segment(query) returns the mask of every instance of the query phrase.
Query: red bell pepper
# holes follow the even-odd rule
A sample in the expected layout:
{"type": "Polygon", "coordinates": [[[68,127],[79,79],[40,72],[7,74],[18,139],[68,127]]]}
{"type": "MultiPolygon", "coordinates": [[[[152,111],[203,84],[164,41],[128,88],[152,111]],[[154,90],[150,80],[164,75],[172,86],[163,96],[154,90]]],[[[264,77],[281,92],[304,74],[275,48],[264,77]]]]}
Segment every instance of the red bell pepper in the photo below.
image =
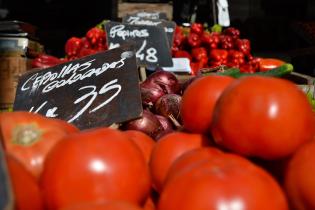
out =
{"type": "Polygon", "coordinates": [[[214,33],[204,32],[201,36],[201,41],[203,45],[207,46],[211,49],[217,48],[220,41],[220,38],[218,33],[214,33]]]}
{"type": "Polygon", "coordinates": [[[174,57],[178,58],[182,58],[180,57],[188,58],[191,62],[192,58],[190,54],[189,53],[189,52],[182,50],[180,50],[176,52],[174,56],[174,57]]]}
{"type": "Polygon", "coordinates": [[[201,43],[201,40],[199,35],[195,33],[190,33],[188,36],[188,42],[189,46],[193,48],[195,47],[199,47],[201,43]]]}
{"type": "Polygon", "coordinates": [[[236,49],[237,49],[242,52],[242,53],[246,55],[250,55],[251,49],[251,45],[249,40],[247,39],[238,39],[235,41],[236,49]]]}
{"type": "Polygon", "coordinates": [[[35,58],[33,59],[31,64],[32,68],[46,68],[54,66],[62,63],[67,61],[68,60],[63,60],[51,55],[44,54],[40,54],[35,58]]]}
{"type": "Polygon", "coordinates": [[[191,33],[195,33],[199,35],[200,35],[202,34],[204,29],[203,30],[203,25],[200,23],[192,23],[191,28],[190,26],[190,31],[191,33]]]}
{"type": "Polygon", "coordinates": [[[222,48],[225,49],[233,49],[234,45],[233,38],[231,36],[225,35],[221,35],[220,38],[220,43],[222,48]]]}
{"type": "Polygon", "coordinates": [[[65,52],[68,58],[69,57],[73,57],[77,56],[79,52],[82,47],[82,42],[81,38],[75,37],[70,37],[72,38],[68,39],[65,45],[65,52]]]}
{"type": "Polygon", "coordinates": [[[208,60],[207,50],[203,47],[199,47],[197,48],[193,48],[191,51],[191,53],[193,60],[197,61],[206,60],[204,59],[208,60]]]}
{"type": "Polygon", "coordinates": [[[222,33],[225,35],[227,35],[231,37],[235,40],[239,38],[240,36],[240,31],[237,29],[233,27],[229,27],[225,29],[224,29],[222,33]]]}

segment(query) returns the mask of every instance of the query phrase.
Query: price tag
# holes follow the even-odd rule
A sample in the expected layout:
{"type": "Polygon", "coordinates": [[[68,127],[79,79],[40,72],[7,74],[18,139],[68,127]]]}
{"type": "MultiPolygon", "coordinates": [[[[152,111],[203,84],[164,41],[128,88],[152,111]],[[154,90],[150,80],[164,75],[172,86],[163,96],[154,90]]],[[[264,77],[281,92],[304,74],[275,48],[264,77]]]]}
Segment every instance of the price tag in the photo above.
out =
{"type": "Polygon", "coordinates": [[[32,112],[39,113],[48,117],[52,117],[62,119],[74,124],[81,129],[103,126],[108,126],[114,123],[118,123],[133,119],[141,116],[142,108],[138,74],[134,49],[131,45],[128,45],[89,56],[42,70],[29,72],[23,75],[19,80],[14,105],[14,110],[26,110],[32,112]]]}
{"type": "Polygon", "coordinates": [[[5,159],[3,149],[1,143],[0,146],[0,189],[0,209],[9,210],[9,209],[13,209],[13,199],[11,187],[9,179],[9,176],[5,159]]]}
{"type": "Polygon", "coordinates": [[[163,67],[163,70],[173,72],[180,72],[191,73],[190,60],[187,58],[173,58],[173,62],[174,66],[172,67],[163,67]]]}
{"type": "Polygon", "coordinates": [[[165,12],[161,12],[145,11],[140,11],[142,12],[138,12],[130,14],[127,15],[122,18],[122,19],[124,23],[126,18],[127,19],[130,17],[137,17],[144,18],[155,19],[159,19],[168,20],[167,15],[165,12]]]}
{"type": "Polygon", "coordinates": [[[107,39],[108,45],[110,49],[120,46],[121,44],[133,42],[135,43],[136,52],[136,56],[138,60],[139,65],[150,67],[155,67],[159,66],[164,67],[169,67],[173,66],[171,54],[166,34],[163,28],[154,26],[139,25],[135,25],[125,24],[117,22],[109,22],[105,24],[105,28],[107,35],[107,39]]]}
{"type": "Polygon", "coordinates": [[[141,25],[154,26],[158,26],[163,27],[166,33],[170,48],[173,44],[173,38],[176,25],[176,23],[172,21],[168,21],[160,19],[155,19],[143,18],[135,16],[129,16],[129,17],[124,19],[123,22],[124,23],[134,25],[141,25]]]}

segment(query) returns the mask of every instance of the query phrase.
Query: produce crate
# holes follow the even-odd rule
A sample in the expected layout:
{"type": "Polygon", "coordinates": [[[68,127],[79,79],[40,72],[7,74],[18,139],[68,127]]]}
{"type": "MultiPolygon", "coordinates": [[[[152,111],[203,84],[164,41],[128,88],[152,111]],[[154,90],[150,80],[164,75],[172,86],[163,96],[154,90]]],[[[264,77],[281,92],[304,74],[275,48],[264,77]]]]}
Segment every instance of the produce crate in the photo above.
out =
{"type": "Polygon", "coordinates": [[[18,77],[25,72],[30,69],[31,69],[31,59],[30,59],[23,57],[0,57],[0,111],[11,109],[14,102],[16,89],[18,81],[18,77]]]}

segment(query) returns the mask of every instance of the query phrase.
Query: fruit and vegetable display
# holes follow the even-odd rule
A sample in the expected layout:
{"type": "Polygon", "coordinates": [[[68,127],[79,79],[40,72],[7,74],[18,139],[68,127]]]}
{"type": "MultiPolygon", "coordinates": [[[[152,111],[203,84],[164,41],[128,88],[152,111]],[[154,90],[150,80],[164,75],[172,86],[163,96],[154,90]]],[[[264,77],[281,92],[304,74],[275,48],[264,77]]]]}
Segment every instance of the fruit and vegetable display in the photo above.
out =
{"type": "MultiPolygon", "coordinates": [[[[158,67],[139,83],[143,111],[141,117],[111,126],[102,126],[81,130],[74,125],[63,120],[25,111],[0,112],[0,139],[14,197],[14,209],[19,210],[243,210],[315,210],[315,103],[314,90],[303,91],[297,84],[285,77],[294,71],[293,65],[277,58],[254,57],[249,39],[243,38],[240,31],[233,27],[221,28],[216,26],[208,28],[199,23],[193,23],[188,27],[176,26],[173,43],[170,49],[173,58],[189,58],[192,73],[184,79],[178,75],[158,67]]],[[[106,34],[102,27],[98,26],[88,30],[84,37],[71,37],[64,43],[65,55],[63,59],[46,54],[41,54],[31,62],[33,67],[43,69],[107,50],[106,34]]]]}
{"type": "Polygon", "coordinates": [[[279,210],[308,210],[315,209],[315,177],[313,154],[315,150],[315,115],[307,95],[294,83],[277,75],[279,71],[292,71],[292,65],[287,63],[271,70],[269,74],[261,74],[267,72],[246,73],[238,71],[234,74],[223,74],[236,69],[227,69],[223,71],[202,73],[186,81],[179,80],[177,75],[161,70],[156,71],[140,84],[143,108],[142,117],[121,124],[117,127],[99,127],[86,130],[80,130],[70,123],[54,118],[48,118],[38,114],[20,111],[4,112],[0,114],[0,124],[1,140],[3,147],[15,197],[15,209],[26,209],[39,210],[43,209],[64,210],[70,209],[159,210],[243,209],[260,210],[270,209],[279,210]]]}

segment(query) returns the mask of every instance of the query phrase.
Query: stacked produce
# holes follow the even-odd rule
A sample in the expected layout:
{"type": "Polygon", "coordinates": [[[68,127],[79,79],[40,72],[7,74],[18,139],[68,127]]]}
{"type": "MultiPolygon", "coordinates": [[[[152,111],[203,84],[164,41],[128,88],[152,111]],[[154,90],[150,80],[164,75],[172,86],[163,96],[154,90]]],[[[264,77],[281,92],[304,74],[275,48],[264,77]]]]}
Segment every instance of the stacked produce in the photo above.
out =
{"type": "Polygon", "coordinates": [[[174,42],[172,48],[172,57],[185,57],[189,59],[192,70],[192,74],[196,74],[202,68],[211,68],[221,66],[235,67],[240,68],[241,72],[246,72],[250,73],[269,70],[284,63],[284,62],[278,59],[266,59],[252,56],[250,40],[242,38],[240,32],[237,28],[231,27],[225,28],[222,32],[217,30],[216,31],[212,31],[206,28],[200,23],[193,23],[188,29],[178,26],[175,31],[174,42]]]}
{"type": "Polygon", "coordinates": [[[81,131],[74,126],[63,121],[26,112],[8,112],[0,114],[1,141],[4,148],[15,197],[16,209],[68,209],[163,210],[240,209],[263,210],[296,210],[315,209],[314,153],[315,149],[315,115],[306,95],[291,81],[279,78],[283,73],[292,71],[292,65],[285,64],[266,72],[246,73],[229,69],[209,74],[200,74],[188,82],[183,83],[172,73],[159,70],[152,74],[140,84],[144,111],[143,117],[123,124],[117,129],[102,127],[81,131]]]}
{"type": "Polygon", "coordinates": [[[106,34],[104,30],[99,26],[91,28],[87,31],[85,37],[73,37],[69,38],[65,44],[65,58],[58,58],[54,56],[45,54],[41,54],[36,58],[32,62],[32,68],[46,68],[65,62],[80,58],[86,56],[94,54],[98,52],[103,51],[108,49],[106,41],[106,34]]]}

